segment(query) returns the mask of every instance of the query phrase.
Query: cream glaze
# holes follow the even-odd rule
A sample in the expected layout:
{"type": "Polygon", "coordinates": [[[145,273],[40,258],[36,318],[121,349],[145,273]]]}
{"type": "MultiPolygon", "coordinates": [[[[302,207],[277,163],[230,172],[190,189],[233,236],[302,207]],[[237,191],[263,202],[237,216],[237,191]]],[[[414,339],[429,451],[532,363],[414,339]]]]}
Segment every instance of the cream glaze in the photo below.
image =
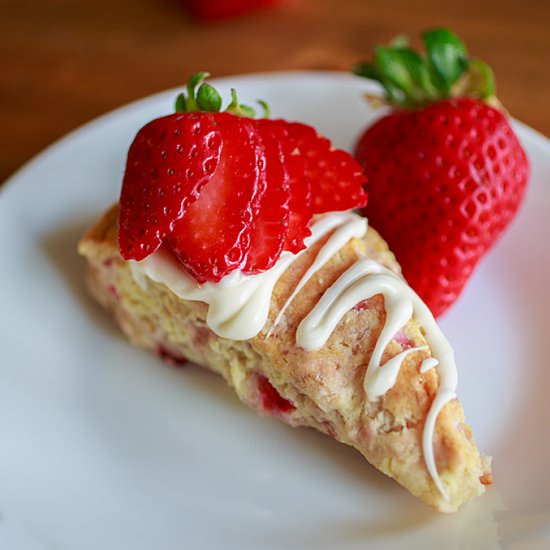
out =
{"type": "MultiPolygon", "coordinates": [[[[437,325],[430,311],[403,279],[377,262],[365,258],[357,261],[328,289],[307,316],[301,321],[296,334],[296,343],[305,349],[314,350],[323,347],[342,317],[358,303],[378,294],[385,296],[386,321],[369,362],[364,381],[364,389],[368,400],[374,400],[389,391],[395,383],[403,360],[411,353],[428,350],[427,345],[404,350],[381,365],[383,352],[400,329],[414,316],[424,328],[433,357],[423,360],[421,372],[437,367],[440,379],[440,385],[425,422],[423,437],[423,452],[427,468],[438,489],[446,499],[447,495],[437,471],[433,450],[433,439],[436,420],[443,406],[455,396],[457,377],[453,350],[437,325]]],[[[273,268],[261,274],[248,276],[236,271],[223,278],[219,283],[198,284],[183,268],[171,253],[161,249],[140,262],[130,262],[133,276],[140,285],[145,285],[147,278],[163,284],[182,299],[208,303],[207,323],[211,330],[220,336],[236,340],[249,340],[261,331],[267,321],[273,288],[282,274],[304,251],[297,254],[283,253],[273,268]]],[[[284,311],[311,277],[352,238],[364,236],[368,227],[366,219],[350,212],[327,213],[311,226],[312,235],[305,240],[306,250],[329,233],[330,235],[318,252],[315,259],[282,307],[268,335],[282,317],[284,311]]]]}
{"type": "Polygon", "coordinates": [[[324,345],[343,316],[358,303],[378,294],[383,294],[386,311],[386,320],[370,359],[364,381],[364,389],[368,399],[373,400],[389,391],[395,383],[402,362],[407,355],[413,352],[428,349],[424,346],[406,349],[381,365],[383,352],[396,334],[414,315],[426,331],[426,338],[435,357],[423,361],[421,368],[422,372],[437,366],[440,379],[440,386],[427,416],[423,434],[423,452],[427,468],[442,495],[447,496],[437,472],[433,450],[433,439],[436,419],[443,406],[450,400],[456,397],[455,393],[457,377],[453,350],[436,323],[429,309],[403,279],[377,262],[367,259],[361,259],[356,262],[333,283],[298,327],[296,337],[297,344],[307,349],[318,349],[324,345]]]}

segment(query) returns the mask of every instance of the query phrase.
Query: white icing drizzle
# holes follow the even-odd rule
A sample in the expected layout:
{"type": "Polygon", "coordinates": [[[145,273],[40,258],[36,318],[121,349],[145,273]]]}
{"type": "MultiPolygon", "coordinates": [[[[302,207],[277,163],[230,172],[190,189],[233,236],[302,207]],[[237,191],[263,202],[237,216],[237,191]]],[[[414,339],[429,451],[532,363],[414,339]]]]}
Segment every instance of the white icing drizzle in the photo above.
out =
{"type": "Polygon", "coordinates": [[[145,276],[154,281],[162,283],[182,299],[205,302],[209,306],[206,321],[211,330],[220,336],[235,340],[247,340],[257,335],[264,325],[268,315],[271,296],[273,288],[280,276],[296,258],[291,254],[284,254],[272,269],[255,276],[246,276],[236,270],[216,284],[212,283],[199,284],[186,272],[178,261],[171,253],[161,249],[139,262],[131,262],[131,268],[135,278],[138,282],[145,276]]]}
{"type": "MultiPolygon", "coordinates": [[[[457,379],[453,350],[437,325],[430,311],[411,288],[396,274],[373,260],[362,258],[354,264],[328,289],[306,317],[301,321],[296,334],[296,343],[307,350],[319,349],[324,346],[343,316],[358,303],[378,294],[383,294],[386,311],[386,320],[371,356],[364,380],[364,389],[368,400],[373,400],[383,395],[395,385],[402,363],[409,354],[431,349],[433,357],[426,358],[421,364],[421,373],[437,367],[441,383],[425,421],[422,446],[427,469],[443,498],[447,495],[437,471],[433,449],[433,442],[436,420],[443,406],[454,397],[457,379]],[[414,316],[424,328],[429,346],[421,346],[405,349],[381,365],[384,351],[400,329],[414,316]]],[[[282,307],[267,336],[281,319],[288,306],[314,274],[352,238],[364,236],[367,229],[367,220],[350,212],[327,213],[311,226],[311,236],[306,239],[306,249],[297,254],[283,253],[273,268],[265,272],[250,276],[234,271],[219,282],[200,285],[187,273],[171,253],[161,249],[140,262],[130,262],[134,278],[141,285],[146,284],[146,278],[163,284],[182,299],[205,302],[208,306],[207,325],[220,336],[235,340],[249,340],[261,331],[267,320],[274,286],[286,269],[306,250],[329,233],[330,235],[282,307]]]]}
{"type": "Polygon", "coordinates": [[[437,366],[440,379],[440,385],[425,422],[423,437],[423,452],[427,468],[438,489],[444,498],[448,498],[437,471],[433,449],[433,442],[436,419],[443,406],[456,396],[457,376],[453,350],[436,323],[430,311],[418,296],[402,279],[385,267],[369,259],[360,259],[336,280],[300,324],[297,331],[297,343],[306,349],[318,349],[324,345],[343,316],[359,302],[379,294],[384,296],[386,315],[386,320],[370,359],[364,382],[364,387],[368,399],[372,400],[387,392],[395,383],[399,368],[407,352],[418,351],[424,347],[407,349],[381,365],[382,354],[395,335],[414,315],[424,328],[427,340],[434,356],[433,360],[422,364],[423,372],[437,366]]]}
{"type": "Polygon", "coordinates": [[[402,363],[406,357],[412,353],[419,351],[428,350],[429,346],[418,346],[410,348],[404,350],[385,362],[383,365],[377,365],[371,369],[370,362],[364,381],[364,389],[369,399],[374,399],[385,394],[395,385],[402,363]]]}
{"type": "MultiPolygon", "coordinates": [[[[316,233],[320,233],[319,238],[323,236],[336,227],[337,228],[318,252],[313,262],[303,275],[291,294],[283,305],[272,325],[268,333],[269,336],[282,317],[287,308],[299,292],[317,271],[323,267],[333,256],[340,249],[353,237],[360,238],[367,232],[367,220],[361,217],[344,213],[334,213],[329,217],[323,218],[317,223],[312,236],[316,233]]],[[[306,250],[312,245],[306,241],[306,250]]]]}
{"type": "Polygon", "coordinates": [[[433,368],[438,366],[439,362],[435,357],[426,357],[428,358],[424,359],[421,365],[420,370],[421,373],[424,373],[428,371],[433,368]]]}

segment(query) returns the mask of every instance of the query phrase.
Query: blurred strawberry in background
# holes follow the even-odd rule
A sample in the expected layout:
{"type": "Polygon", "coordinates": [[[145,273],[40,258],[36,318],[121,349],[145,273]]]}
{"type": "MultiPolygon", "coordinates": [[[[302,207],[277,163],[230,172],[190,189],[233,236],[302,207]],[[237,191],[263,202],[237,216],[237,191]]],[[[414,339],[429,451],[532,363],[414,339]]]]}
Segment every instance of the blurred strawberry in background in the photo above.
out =
{"type": "Polygon", "coordinates": [[[184,4],[189,13],[200,19],[207,20],[217,20],[239,16],[263,8],[281,3],[281,0],[184,0],[184,4]]]}

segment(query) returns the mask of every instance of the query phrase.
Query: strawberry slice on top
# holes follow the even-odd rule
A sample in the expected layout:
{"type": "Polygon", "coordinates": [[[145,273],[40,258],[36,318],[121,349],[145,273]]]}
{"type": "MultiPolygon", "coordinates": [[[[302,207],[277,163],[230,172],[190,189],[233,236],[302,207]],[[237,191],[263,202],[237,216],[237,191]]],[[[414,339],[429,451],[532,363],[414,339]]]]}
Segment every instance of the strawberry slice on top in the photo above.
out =
{"type": "Polygon", "coordinates": [[[173,230],[166,242],[188,271],[200,282],[220,279],[229,272],[242,266],[247,258],[251,243],[252,226],[255,220],[257,207],[266,186],[263,167],[266,163],[265,154],[256,129],[248,119],[225,113],[216,113],[216,122],[223,140],[222,150],[217,168],[207,183],[203,187],[199,196],[186,210],[181,218],[175,222],[173,230]],[[244,142],[249,146],[241,146],[244,142]]]}
{"type": "Polygon", "coordinates": [[[289,136],[292,124],[282,120],[274,120],[272,121],[265,121],[264,125],[278,141],[282,149],[281,153],[288,179],[289,189],[289,210],[288,231],[284,244],[284,249],[296,253],[305,248],[304,240],[312,234],[309,227],[312,216],[311,205],[311,181],[306,175],[303,156],[294,137],[289,136]]]}
{"type": "Polygon", "coordinates": [[[187,115],[179,114],[166,116],[152,121],[140,130],[130,146],[120,199],[119,244],[122,257],[141,260],[159,248],[165,237],[172,232],[174,221],[180,218],[185,210],[197,197],[202,187],[215,172],[220,159],[222,141],[213,113],[191,113],[187,115]]]}
{"type": "MultiPolygon", "coordinates": [[[[129,151],[120,202],[119,231],[119,250],[124,259],[139,261],[156,251],[161,245],[172,252],[182,265],[199,283],[217,282],[236,269],[249,276],[271,268],[285,249],[294,254],[305,247],[304,239],[310,234],[309,225],[314,214],[365,206],[366,200],[360,166],[348,153],[332,148],[330,142],[308,126],[283,120],[255,119],[252,108],[238,103],[236,93],[232,90],[232,101],[224,112],[220,112],[222,100],[216,90],[204,81],[208,73],[199,73],[192,76],[187,86],[187,94],[180,94],[176,101],[176,113],[154,120],[139,131],[129,151]]],[[[261,103],[267,115],[267,106],[261,103]]]]}
{"type": "Polygon", "coordinates": [[[262,173],[262,194],[256,206],[254,214],[253,230],[254,234],[243,273],[252,274],[270,269],[280,256],[285,244],[289,230],[289,225],[291,190],[286,158],[288,152],[283,135],[271,121],[265,120],[255,126],[261,138],[264,150],[264,169],[262,173]]]}
{"type": "Polygon", "coordinates": [[[333,148],[331,143],[327,138],[320,136],[314,128],[300,123],[287,123],[289,138],[302,159],[305,179],[311,184],[310,199],[310,209],[314,214],[335,211],[347,210],[367,205],[366,195],[362,186],[365,180],[361,166],[345,151],[333,148]]]}

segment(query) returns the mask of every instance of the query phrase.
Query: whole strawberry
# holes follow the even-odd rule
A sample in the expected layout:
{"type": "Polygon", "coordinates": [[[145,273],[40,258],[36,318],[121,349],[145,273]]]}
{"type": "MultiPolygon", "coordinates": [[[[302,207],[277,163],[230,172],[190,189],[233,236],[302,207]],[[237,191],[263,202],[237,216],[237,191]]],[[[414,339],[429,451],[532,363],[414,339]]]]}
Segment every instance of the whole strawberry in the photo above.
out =
{"type": "Polygon", "coordinates": [[[396,107],[366,130],[357,143],[355,155],[364,168],[368,182],[369,202],[365,212],[372,226],[380,231],[401,264],[404,276],[437,317],[457,299],[479,260],[495,242],[515,215],[524,195],[529,175],[529,164],[525,153],[494,96],[494,83],[491,71],[484,62],[470,59],[462,42],[448,30],[438,29],[423,34],[427,55],[423,58],[400,41],[389,47],[377,49],[374,63],[358,65],[355,73],[381,82],[387,96],[387,103],[396,107]]]}

